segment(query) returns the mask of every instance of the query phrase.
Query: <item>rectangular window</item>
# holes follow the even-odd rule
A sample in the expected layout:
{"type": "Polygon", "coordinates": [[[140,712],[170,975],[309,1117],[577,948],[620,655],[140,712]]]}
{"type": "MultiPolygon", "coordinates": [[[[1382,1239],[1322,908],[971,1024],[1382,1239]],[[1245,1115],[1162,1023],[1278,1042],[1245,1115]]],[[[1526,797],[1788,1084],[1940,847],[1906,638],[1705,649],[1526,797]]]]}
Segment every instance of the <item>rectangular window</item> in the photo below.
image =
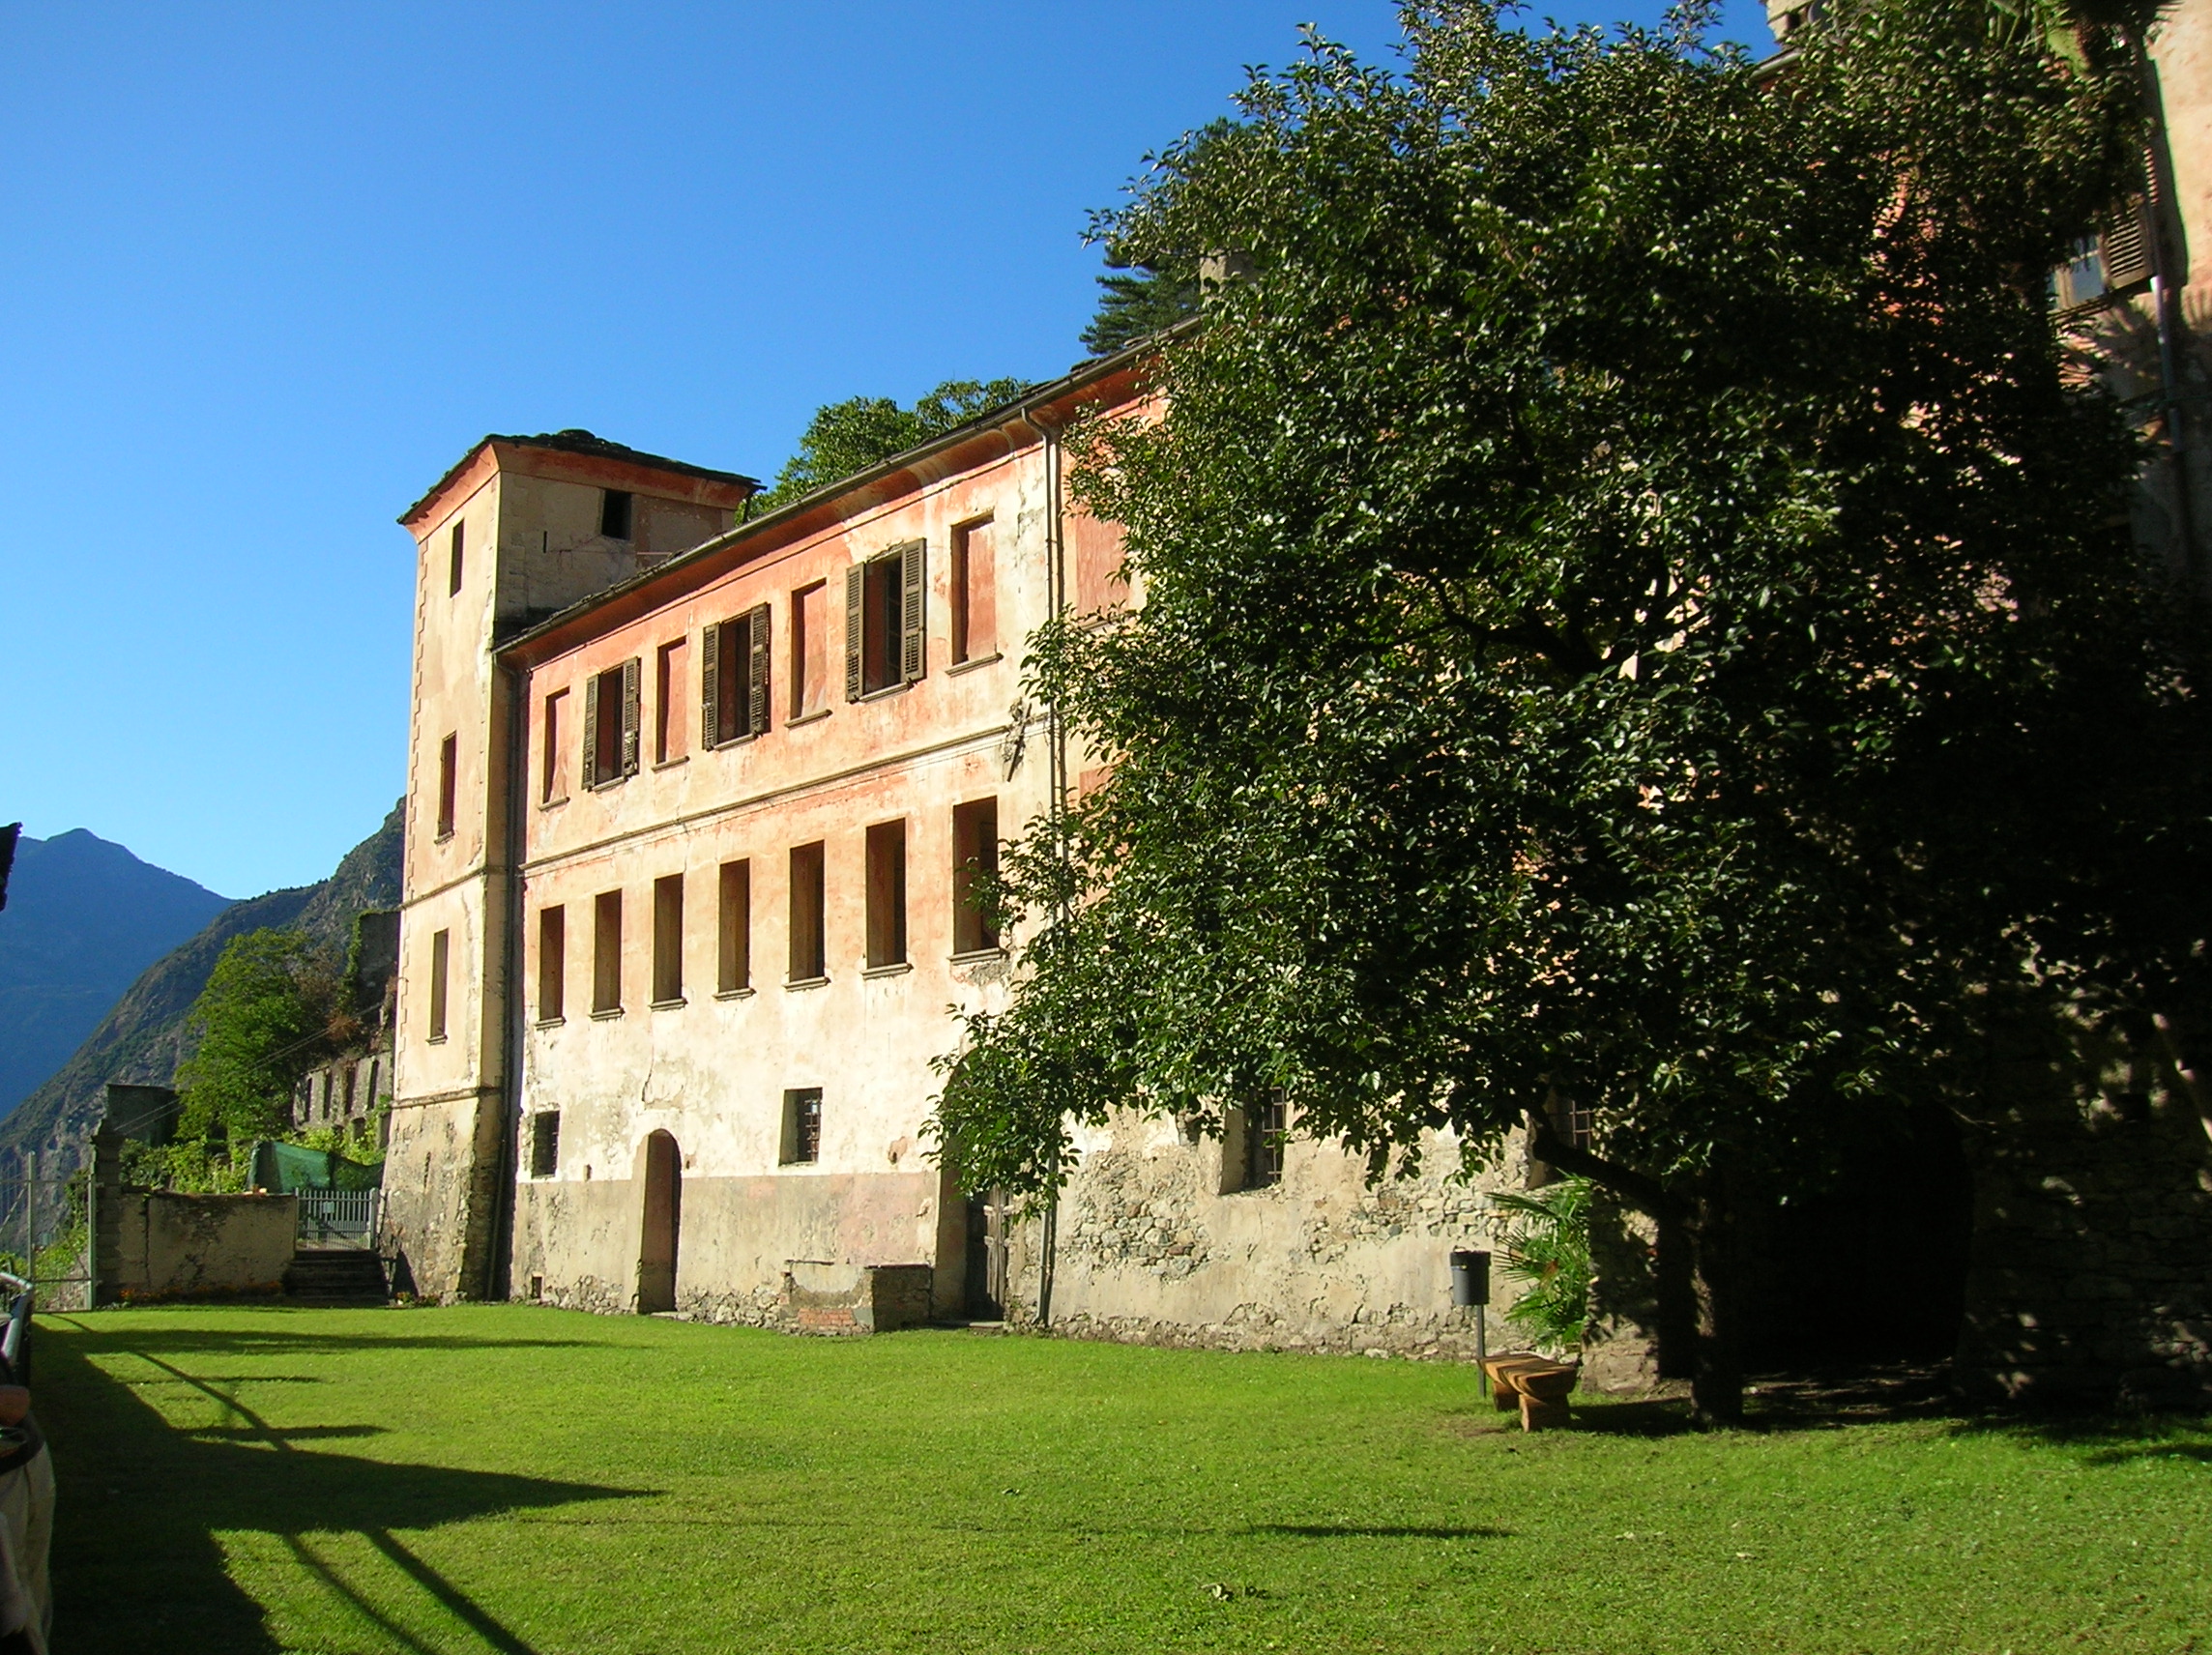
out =
{"type": "Polygon", "coordinates": [[[788,1089],[784,1094],[782,1145],[780,1158],[783,1164],[816,1164],[820,1159],[822,1088],[788,1089]]]}
{"type": "Polygon", "coordinates": [[[603,492],[600,530],[601,537],[626,541],[632,537],[633,508],[633,497],[629,492],[610,489],[603,492]]]}
{"type": "Polygon", "coordinates": [[[619,1013],[622,1008],[622,976],[621,964],[623,915],[622,893],[619,889],[598,894],[595,902],[594,952],[594,989],[593,1011],[595,1015],[619,1013]]]}
{"type": "Polygon", "coordinates": [[[683,711],[685,695],[684,663],[686,640],[679,639],[662,645],[656,652],[655,750],[655,764],[665,764],[684,755],[685,721],[683,711]]]}
{"type": "Polygon", "coordinates": [[[952,902],[954,918],[953,952],[958,955],[996,949],[999,944],[998,928],[977,899],[976,880],[997,874],[999,848],[996,798],[985,798],[956,806],[953,813],[954,857],[952,902]]]}
{"type": "Polygon", "coordinates": [[[719,870],[718,911],[717,993],[734,994],[750,988],[750,933],[751,929],[749,858],[722,864],[719,870]]]}
{"type": "Polygon", "coordinates": [[[679,873],[655,880],[653,1003],[658,1004],[682,1003],[683,996],[684,877],[679,873]]]}
{"type": "Polygon", "coordinates": [[[1243,1187],[1250,1190],[1272,1187],[1280,1183],[1283,1170],[1283,1135],[1286,1124],[1286,1109],[1280,1093],[1272,1093],[1265,1100],[1245,1109],[1243,1187]]]}
{"type": "Polygon", "coordinates": [[[439,755],[439,766],[436,837],[442,840],[452,835],[455,828],[457,798],[457,735],[450,734],[442,740],[439,755]]]}
{"type": "Polygon", "coordinates": [[[711,748],[766,733],[770,726],[770,611],[764,603],[736,618],[707,628],[703,638],[702,689],[702,745],[711,748]]]}
{"type": "Polygon", "coordinates": [[[450,933],[444,929],[433,934],[431,944],[428,1026],[428,1038],[432,1041],[442,1041],[447,1037],[450,960],[450,933]]]}
{"type": "Polygon", "coordinates": [[[902,820],[871,826],[866,832],[866,900],[867,966],[872,970],[903,964],[907,961],[906,823],[902,820]]]}
{"type": "Polygon", "coordinates": [[[821,841],[793,848],[790,855],[789,980],[796,983],[819,981],[827,976],[825,923],[825,847],[821,841]]]}
{"type": "Polygon", "coordinates": [[[589,680],[587,685],[583,753],[588,787],[598,788],[638,772],[641,745],[641,662],[634,657],[589,680]]]}
{"type": "Polygon", "coordinates": [[[559,1116],[558,1111],[539,1111],[533,1114],[530,1120],[529,1176],[534,1178],[548,1178],[554,1176],[558,1166],[559,1116]]]}
{"type": "Polygon", "coordinates": [[[449,559],[449,595],[456,595],[462,591],[464,572],[464,527],[460,521],[455,521],[451,528],[449,559]]]}
{"type": "Polygon", "coordinates": [[[538,944],[538,1021],[548,1023],[563,1020],[565,1007],[565,909],[557,904],[540,910],[538,944]]]}
{"type": "Polygon", "coordinates": [[[564,689],[547,695],[544,699],[540,764],[541,768],[540,803],[553,803],[567,798],[567,780],[563,762],[566,751],[562,737],[568,692],[564,689]]]}
{"type": "Polygon", "coordinates": [[[826,710],[830,697],[830,635],[828,583],[817,582],[793,593],[791,601],[790,718],[796,720],[826,710]]]}
{"type": "Polygon", "coordinates": [[[956,529],[952,540],[951,595],[951,658],[954,664],[989,656],[997,650],[993,521],[988,517],[956,529]]]}
{"type": "Polygon", "coordinates": [[[926,545],[918,539],[848,568],[846,646],[847,700],[855,700],[923,677],[926,663],[925,633],[926,545]]]}

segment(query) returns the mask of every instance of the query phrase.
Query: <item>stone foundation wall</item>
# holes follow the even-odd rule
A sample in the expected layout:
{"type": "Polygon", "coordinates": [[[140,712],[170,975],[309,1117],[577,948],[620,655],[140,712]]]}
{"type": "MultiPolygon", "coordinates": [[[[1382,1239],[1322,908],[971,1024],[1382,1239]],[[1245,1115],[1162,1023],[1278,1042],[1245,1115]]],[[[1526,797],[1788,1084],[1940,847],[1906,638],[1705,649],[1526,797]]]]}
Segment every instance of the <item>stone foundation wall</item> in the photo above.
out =
{"type": "MultiPolygon", "coordinates": [[[[1221,1142],[1187,1142],[1173,1124],[1131,1116],[1082,1143],[1080,1166],[1062,1194],[1055,1223],[1048,1321],[1057,1334],[1165,1346],[1352,1353],[1471,1361],[1478,1342],[1473,1311],[1451,1306],[1448,1254],[1456,1248],[1491,1247],[1488,1191],[1524,1181],[1518,1157],[1473,1181],[1460,1180],[1458,1143],[1445,1134],[1425,1141],[1419,1171],[1368,1186],[1364,1165],[1333,1147],[1290,1140],[1280,1182],[1270,1187],[1223,1191],[1237,1180],[1234,1144],[1226,1181],[1221,1142]]],[[[1044,1221],[1032,1214],[1010,1228],[1007,1318],[1012,1324],[1034,1325],[1044,1297],[1044,1221]]],[[[1494,1353],[1524,1342],[1502,1320],[1513,1292],[1493,1267],[1488,1345],[1494,1353]]]]}
{"type": "Polygon", "coordinates": [[[1957,1376],[1969,1394],[2042,1401],[2186,1406],[2212,1398],[2212,1136],[2168,1062],[2085,1025],[2060,1022],[2022,1032],[2002,1060],[1983,1118],[1969,1124],[1966,1143],[1975,1181],[1975,1222],[1957,1376]]]}

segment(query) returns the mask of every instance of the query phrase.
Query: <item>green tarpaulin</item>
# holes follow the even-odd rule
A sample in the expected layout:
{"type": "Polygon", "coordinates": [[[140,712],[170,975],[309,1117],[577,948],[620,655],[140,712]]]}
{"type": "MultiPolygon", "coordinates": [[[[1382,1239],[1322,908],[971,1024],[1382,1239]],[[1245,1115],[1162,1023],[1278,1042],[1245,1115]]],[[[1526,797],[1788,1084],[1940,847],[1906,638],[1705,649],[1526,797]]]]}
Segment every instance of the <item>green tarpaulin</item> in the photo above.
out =
{"type": "Polygon", "coordinates": [[[263,1141],[256,1145],[252,1163],[255,1187],[279,1193],[327,1188],[360,1190],[380,1187],[382,1164],[356,1163],[336,1153],[280,1142],[263,1141]]]}

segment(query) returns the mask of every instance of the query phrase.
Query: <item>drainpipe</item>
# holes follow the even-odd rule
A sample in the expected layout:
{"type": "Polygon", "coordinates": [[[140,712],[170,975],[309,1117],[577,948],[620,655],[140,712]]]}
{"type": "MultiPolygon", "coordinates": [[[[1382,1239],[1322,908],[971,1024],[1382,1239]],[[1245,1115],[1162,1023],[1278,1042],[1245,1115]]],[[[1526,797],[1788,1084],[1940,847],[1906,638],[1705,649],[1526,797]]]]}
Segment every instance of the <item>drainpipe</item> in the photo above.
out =
{"type": "MultiPolygon", "coordinates": [[[[1044,466],[1049,613],[1055,621],[1070,609],[1062,513],[1061,428],[1045,421],[1025,404],[1016,415],[1040,437],[1044,466]]],[[[1065,729],[1057,702],[1045,707],[1049,795],[1048,813],[1056,828],[1065,814],[1068,781],[1065,729]]],[[[1039,1278],[1038,1323],[1049,1329],[1056,1262],[1058,1189],[1048,1202],[1043,1218],[1039,1278]]]]}
{"type": "Polygon", "coordinates": [[[2174,199],[2168,145],[2158,73],[2142,40],[2131,31],[2128,37],[2149,131],[2147,149],[2152,276],[2150,285],[2159,349],[2161,426],[2173,482],[2174,514],[2192,608],[2201,608],[2207,602],[2189,468],[2188,426],[2178,361],[2178,293],[2171,267],[2168,218],[2174,199]]]}
{"type": "Polygon", "coordinates": [[[500,670],[509,697],[505,840],[506,921],[501,956],[503,1074],[500,1095],[502,1115],[483,1297],[494,1302],[510,1297],[517,1139],[522,1110],[524,1022],[522,999],[523,877],[527,794],[527,740],[528,676],[523,669],[503,666],[500,670]]]}

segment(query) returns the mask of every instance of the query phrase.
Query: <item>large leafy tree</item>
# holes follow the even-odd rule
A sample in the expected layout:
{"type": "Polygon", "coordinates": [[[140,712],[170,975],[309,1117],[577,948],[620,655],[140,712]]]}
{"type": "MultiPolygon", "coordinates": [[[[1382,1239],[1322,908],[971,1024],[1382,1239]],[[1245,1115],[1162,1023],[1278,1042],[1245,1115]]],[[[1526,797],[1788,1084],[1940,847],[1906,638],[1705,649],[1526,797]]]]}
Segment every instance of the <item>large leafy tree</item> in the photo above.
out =
{"type": "Polygon", "coordinates": [[[754,509],[773,508],[866,470],[1022,396],[1031,388],[1025,380],[1002,378],[986,382],[960,380],[944,382],[907,408],[891,398],[858,396],[818,408],[801,436],[797,450],[780,471],[773,485],[755,502],[754,509]]]}
{"type": "Polygon", "coordinates": [[[189,1015],[188,1027],[197,1031],[198,1045],[178,1071],[181,1138],[203,1142],[227,1138],[233,1144],[278,1133],[285,1125],[291,1091],[299,1078],[358,1031],[344,1006],[338,974],[327,955],[302,932],[264,928],[234,938],[226,946],[189,1015]]]}
{"type": "Polygon", "coordinates": [[[1702,43],[1698,9],[1666,33],[1517,32],[1482,0],[1409,7],[1406,69],[1385,73],[1319,40],[1291,71],[1251,81],[1236,129],[1170,155],[1110,229],[1132,260],[1189,246],[1237,249],[1251,269],[1160,362],[1164,419],[1091,426],[1078,488],[1124,529],[1144,605],[1112,624],[1061,624],[1039,637],[1037,685],[1112,772],[1006,857],[1003,899],[1031,922],[1009,1009],[971,1019],[938,1108],[943,1149],[965,1181],[1050,1195],[1071,1168],[1069,1124],[1123,1108],[1200,1115],[1278,1088],[1302,1132],[1342,1141],[1382,1176],[1447,1127],[1479,1164],[1514,1131],[1686,1239],[1698,1287],[1697,1408],[1709,1421],[1739,1411],[1733,1268],[1744,1204],[1820,1181],[1850,1143],[1894,1130],[1906,1102],[1969,1087],[1976,1041],[2023,997],[2061,993],[2146,1017],[2186,1001],[2207,921],[2197,879],[2203,768],[2192,665],[2117,524],[2139,452],[2118,411],[2067,371],[2044,312],[2042,274],[2125,186],[2138,111],[2121,42],[2083,26],[2077,62],[1955,0],[1875,0],[1831,10],[1781,82],[1702,43]],[[1592,1113],[1591,1142],[1563,1143],[1552,1120],[1563,1099],[1592,1113]]]}

